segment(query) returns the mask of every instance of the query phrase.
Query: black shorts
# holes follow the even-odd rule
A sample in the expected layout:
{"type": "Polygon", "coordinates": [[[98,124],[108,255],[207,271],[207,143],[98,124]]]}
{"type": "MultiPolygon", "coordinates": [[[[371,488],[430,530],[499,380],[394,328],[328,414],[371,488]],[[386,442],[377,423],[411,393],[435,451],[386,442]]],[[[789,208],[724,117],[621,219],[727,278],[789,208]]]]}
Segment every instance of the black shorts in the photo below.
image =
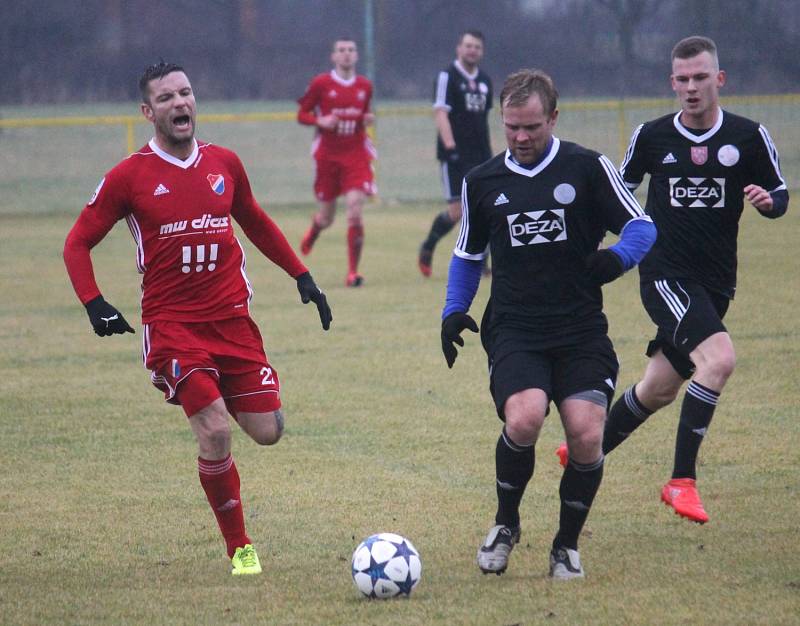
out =
{"type": "Polygon", "coordinates": [[[689,356],[694,349],[707,338],[719,332],[728,332],[722,321],[731,302],[726,296],[709,290],[705,287],[693,281],[681,279],[663,279],[640,283],[641,298],[645,309],[658,328],[655,338],[648,345],[646,353],[650,358],[660,349],[673,367],[684,379],[689,379],[693,375],[695,367],[689,356]]]}
{"type": "Polygon", "coordinates": [[[463,157],[454,163],[447,161],[440,161],[442,183],[445,200],[448,202],[460,201],[463,179],[470,170],[489,158],[485,159],[467,158],[463,157]]]}
{"type": "Polygon", "coordinates": [[[542,349],[513,352],[504,355],[496,362],[490,362],[490,390],[500,419],[505,421],[504,406],[510,396],[526,389],[541,389],[558,406],[564,399],[581,392],[596,390],[606,394],[607,406],[611,406],[619,367],[611,340],[603,334],[585,341],[542,349]]]}

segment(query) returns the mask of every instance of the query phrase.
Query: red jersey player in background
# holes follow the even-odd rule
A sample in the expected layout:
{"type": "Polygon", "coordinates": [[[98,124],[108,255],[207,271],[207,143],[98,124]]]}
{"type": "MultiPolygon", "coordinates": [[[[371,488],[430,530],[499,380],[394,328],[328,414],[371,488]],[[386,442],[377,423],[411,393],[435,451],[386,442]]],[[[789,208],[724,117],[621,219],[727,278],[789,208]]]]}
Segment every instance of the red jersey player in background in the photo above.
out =
{"type": "Polygon", "coordinates": [[[364,236],[362,215],[366,197],[375,193],[371,160],[377,155],[364,129],[374,122],[374,114],[370,112],[372,85],[368,79],[355,73],[358,56],[356,43],[350,39],[336,39],[331,56],[334,67],[330,72],[316,76],[309,85],[305,93],[299,100],[298,121],[302,124],[316,126],[316,132],[311,152],[317,163],[314,190],[320,209],[312,218],[312,222],[301,243],[301,253],[308,255],[321,231],[330,226],[334,220],[337,196],[344,195],[347,211],[348,274],[346,280],[346,286],[357,287],[363,285],[363,277],[357,272],[364,236]]]}
{"type": "Polygon", "coordinates": [[[195,140],[195,98],[189,81],[181,66],[162,62],[146,69],[139,82],[142,114],[154,125],[155,136],[149,143],[116,166],[104,177],[67,237],[64,252],[66,266],[77,295],[86,308],[95,333],[101,336],[134,332],[117,309],[104,300],[94,278],[90,252],[119,220],[125,219],[137,245],[136,260],[142,278],[143,357],[154,385],[165,393],[167,401],[182,405],[199,446],[198,468],[200,481],[225,539],[234,575],[261,573],[261,564],[245,529],[237,469],[231,454],[229,412],[252,439],[263,446],[277,443],[284,429],[278,375],[265,356],[262,338],[248,311],[253,291],[245,274],[244,250],[233,233],[232,217],[263,254],[297,280],[302,302],[315,302],[325,331],[333,319],[325,297],[280,230],[255,201],[243,165],[232,151],[195,140]]]}

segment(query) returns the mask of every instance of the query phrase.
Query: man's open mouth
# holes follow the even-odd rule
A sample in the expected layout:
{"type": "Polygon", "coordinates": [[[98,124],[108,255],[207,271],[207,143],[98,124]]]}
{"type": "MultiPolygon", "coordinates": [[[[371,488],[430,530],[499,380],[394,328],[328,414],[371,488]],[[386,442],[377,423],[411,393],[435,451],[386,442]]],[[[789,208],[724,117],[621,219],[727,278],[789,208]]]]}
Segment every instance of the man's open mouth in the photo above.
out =
{"type": "Polygon", "coordinates": [[[183,115],[173,118],[173,125],[178,128],[188,128],[191,123],[191,117],[188,115],[183,115]]]}

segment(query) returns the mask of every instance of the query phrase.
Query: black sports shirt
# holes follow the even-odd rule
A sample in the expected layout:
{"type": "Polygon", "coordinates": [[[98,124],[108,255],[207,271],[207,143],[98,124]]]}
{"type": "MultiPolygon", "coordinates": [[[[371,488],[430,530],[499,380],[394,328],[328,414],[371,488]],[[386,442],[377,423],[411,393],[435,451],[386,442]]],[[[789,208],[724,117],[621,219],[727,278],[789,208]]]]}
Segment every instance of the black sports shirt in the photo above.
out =
{"type": "MultiPolygon", "coordinates": [[[[493,91],[491,81],[486,73],[478,69],[471,74],[467,73],[459,61],[455,60],[444,70],[439,72],[434,87],[434,108],[443,109],[447,111],[458,153],[462,159],[470,163],[481,163],[492,156],[490,144],[488,122],[488,113],[492,106],[493,91]]],[[[437,158],[441,161],[445,160],[444,145],[437,133],[437,158]]]]}
{"type": "Polygon", "coordinates": [[[519,329],[543,344],[558,335],[578,335],[584,332],[607,332],[607,322],[602,310],[602,289],[588,281],[584,270],[586,257],[597,249],[607,230],[618,234],[629,221],[637,218],[648,219],[611,162],[601,154],[554,137],[549,152],[535,168],[527,169],[515,163],[507,150],[470,171],[464,180],[462,194],[463,215],[460,233],[454,253],[463,259],[481,260],[488,242],[493,260],[490,325],[494,328],[519,329]]]}
{"type": "Polygon", "coordinates": [[[771,192],[787,188],[780,172],[778,153],[766,128],[755,122],[720,109],[717,122],[714,127],[697,136],[679,122],[680,113],[665,116],[641,125],[635,130],[620,170],[627,186],[634,189],[642,182],[645,172],[650,174],[646,209],[658,228],[658,239],[640,265],[640,280],[645,282],[666,278],[688,278],[730,298],[734,295],[736,285],[738,224],[744,205],[744,186],[756,184],[771,192]]]}

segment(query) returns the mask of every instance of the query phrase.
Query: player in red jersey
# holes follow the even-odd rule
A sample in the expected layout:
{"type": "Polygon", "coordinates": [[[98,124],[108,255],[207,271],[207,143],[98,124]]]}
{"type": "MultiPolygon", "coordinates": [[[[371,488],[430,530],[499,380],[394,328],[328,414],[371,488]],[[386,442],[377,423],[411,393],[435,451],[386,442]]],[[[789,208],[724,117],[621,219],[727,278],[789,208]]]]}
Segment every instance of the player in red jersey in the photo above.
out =
{"type": "Polygon", "coordinates": [[[355,67],[358,59],[357,44],[352,39],[336,39],[331,57],[334,67],[331,72],[318,75],[311,81],[305,93],[299,100],[298,121],[302,124],[316,126],[316,132],[311,152],[317,162],[314,190],[320,209],[312,218],[312,222],[301,243],[301,253],[308,255],[321,231],[330,226],[334,220],[337,196],[344,195],[347,211],[348,272],[346,282],[347,286],[356,287],[363,285],[363,277],[357,272],[364,236],[362,215],[366,197],[375,193],[371,163],[376,153],[364,129],[374,122],[374,115],[370,110],[372,84],[367,78],[356,74],[355,67]]]}
{"type": "Polygon", "coordinates": [[[246,276],[244,252],[233,231],[232,217],[263,254],[297,280],[302,303],[315,302],[325,331],[333,319],[325,297],[278,227],[256,203],[241,161],[232,151],[195,140],[195,96],[183,68],[162,62],[147,68],[140,80],[142,114],[154,125],[154,139],[112,169],[103,179],[66,238],[64,260],[77,295],[86,308],[95,333],[101,336],[134,332],[119,311],[103,299],[95,280],[89,251],[124,217],[137,245],[137,265],[142,277],[143,356],[154,385],[163,391],[169,402],[182,405],[199,446],[198,466],[200,481],[223,534],[234,575],[261,573],[261,565],[245,529],[237,469],[231,454],[229,412],[252,439],[263,446],[276,443],[282,435],[284,419],[281,409],[278,375],[265,356],[261,334],[248,314],[252,290],[246,276]]]}

